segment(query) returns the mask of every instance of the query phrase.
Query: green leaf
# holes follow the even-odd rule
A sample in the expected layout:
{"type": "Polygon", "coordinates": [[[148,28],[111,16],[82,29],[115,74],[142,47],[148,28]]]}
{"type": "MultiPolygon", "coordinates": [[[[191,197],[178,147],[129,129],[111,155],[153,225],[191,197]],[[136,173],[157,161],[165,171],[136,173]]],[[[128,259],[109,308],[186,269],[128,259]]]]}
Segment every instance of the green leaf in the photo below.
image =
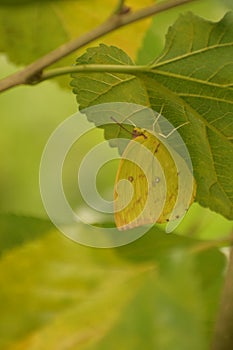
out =
{"type": "MultiPolygon", "coordinates": [[[[193,239],[184,238],[174,235],[166,235],[155,227],[140,239],[129,245],[113,249],[94,249],[79,245],[67,239],[55,230],[45,235],[38,236],[32,242],[26,238],[34,235],[30,218],[18,219],[18,227],[23,226],[25,238],[23,243],[6,252],[0,261],[0,298],[1,302],[0,329],[0,348],[8,350],[22,350],[26,348],[35,350],[64,348],[69,349],[111,349],[120,348],[130,350],[140,349],[146,340],[149,349],[165,350],[169,349],[205,349],[210,340],[213,329],[212,323],[214,318],[225,265],[225,258],[218,250],[193,239]]],[[[8,236],[16,235],[17,227],[11,224],[12,217],[6,216],[4,225],[0,227],[8,236]]],[[[39,231],[40,222],[34,229],[39,231]]]]}
{"type": "MultiPolygon", "coordinates": [[[[182,16],[168,32],[166,45],[162,54],[153,66],[153,73],[143,76],[144,85],[153,90],[153,95],[159,97],[161,86],[167,89],[167,95],[172,92],[171,98],[173,103],[181,103],[184,109],[183,118],[190,121],[190,126],[185,134],[181,129],[181,133],[189,148],[198,185],[198,192],[197,199],[202,205],[207,206],[229,218],[233,219],[232,165],[233,147],[232,142],[233,128],[231,122],[233,115],[233,58],[233,26],[233,14],[229,13],[218,23],[211,23],[189,14],[182,16]]],[[[169,120],[175,122],[175,116],[169,120]]],[[[156,106],[156,100],[151,104],[156,106]]]]}
{"type": "Polygon", "coordinates": [[[54,9],[52,2],[39,2],[17,6],[0,6],[0,35],[1,39],[0,44],[0,52],[6,52],[11,61],[17,64],[28,64],[37,58],[47,53],[51,50],[62,44],[68,37],[62,22],[54,9]]]}
{"type": "MultiPolygon", "coordinates": [[[[116,2],[112,3],[107,0],[90,2],[83,1],[63,0],[0,0],[0,52],[4,52],[11,61],[16,64],[25,65],[29,63],[68,41],[78,37],[93,29],[105,21],[112,13],[115,10],[116,2]]],[[[113,41],[126,49],[129,48],[130,53],[134,55],[145,30],[149,24],[149,20],[143,22],[135,23],[133,27],[122,28],[119,33],[108,34],[105,40],[110,43],[113,41]],[[137,36],[134,35],[137,30],[137,36]]],[[[73,53],[53,65],[58,66],[71,65],[77,54],[73,53]]],[[[134,0],[134,9],[141,7],[141,0],[134,0]]],[[[144,0],[144,6],[151,4],[151,0],[144,0]]],[[[58,78],[65,80],[68,86],[67,77],[62,77],[58,78]]]]}
{"type": "MultiPolygon", "coordinates": [[[[198,185],[197,200],[202,206],[208,207],[229,219],[233,219],[233,180],[232,176],[233,168],[232,160],[233,156],[233,58],[233,13],[229,11],[221,21],[215,23],[204,20],[190,13],[181,16],[169,30],[166,39],[166,44],[162,53],[151,66],[145,67],[144,71],[139,67],[135,66],[135,75],[127,75],[128,71],[123,66],[122,71],[126,74],[112,73],[109,65],[108,73],[93,73],[73,74],[72,85],[82,109],[94,104],[108,102],[125,101],[147,106],[159,112],[163,107],[162,114],[176,127],[189,120],[189,124],[179,130],[189,150],[193,164],[195,177],[198,185]],[[111,74],[111,80],[107,77],[111,74]]],[[[111,55],[122,58],[123,54],[121,50],[110,47],[101,46],[92,49],[100,58],[101,52],[107,55],[101,62],[112,64],[111,55]]],[[[94,54],[92,60],[88,61],[85,55],[78,59],[77,64],[101,63],[95,61],[94,54]]],[[[130,61],[124,55],[124,59],[119,60],[122,65],[130,61]]]]}
{"type": "Polygon", "coordinates": [[[220,0],[218,1],[222,3],[226,5],[225,6],[229,8],[229,9],[233,9],[233,4],[231,0],[222,0],[220,1],[220,0]]]}
{"type": "MultiPolygon", "coordinates": [[[[73,86],[73,92],[77,95],[77,99],[81,109],[94,105],[104,103],[108,101],[114,102],[115,101],[138,103],[143,105],[147,103],[145,92],[139,80],[135,77],[131,75],[125,74],[99,73],[83,73],[81,74],[73,74],[72,77],[74,78],[71,82],[71,86],[73,86]],[[139,94],[134,94],[136,90],[139,94]]],[[[127,54],[117,47],[100,44],[99,47],[87,49],[86,53],[77,59],[77,65],[88,64],[103,64],[126,65],[133,65],[132,61],[127,54]]]]}
{"type": "Polygon", "coordinates": [[[136,292],[134,297],[124,310],[122,316],[114,328],[100,343],[97,349],[101,350],[114,349],[128,349],[141,350],[145,345],[146,339],[146,349],[170,350],[203,349],[207,348],[207,339],[203,325],[199,320],[204,318],[204,308],[202,304],[203,301],[198,283],[198,279],[193,268],[193,258],[182,256],[183,253],[177,251],[174,255],[169,257],[166,262],[166,267],[160,267],[160,272],[152,271],[145,276],[142,284],[136,292]],[[125,330],[127,330],[127,336],[125,336],[125,330]]]}
{"type": "Polygon", "coordinates": [[[51,228],[52,228],[52,224],[48,221],[40,219],[32,218],[25,217],[8,214],[0,214],[0,229],[1,227],[0,236],[0,256],[6,251],[18,246],[39,238],[48,233],[51,228]]]}
{"type": "Polygon", "coordinates": [[[30,3],[48,2],[55,1],[53,2],[58,1],[62,1],[60,0],[0,0],[0,5],[22,5],[30,3]]]}
{"type": "Polygon", "coordinates": [[[142,42],[142,44],[138,52],[137,59],[137,63],[140,64],[148,64],[159,54],[163,47],[163,46],[161,42],[161,37],[158,33],[158,22],[159,18],[156,16],[152,17],[152,22],[146,33],[146,34],[142,42]]]}
{"type": "Polygon", "coordinates": [[[232,222],[228,220],[224,217],[206,208],[205,209],[196,203],[194,203],[186,215],[184,220],[180,224],[177,228],[176,233],[189,236],[191,231],[191,236],[197,239],[210,240],[224,240],[231,236],[232,232],[232,222]]]}

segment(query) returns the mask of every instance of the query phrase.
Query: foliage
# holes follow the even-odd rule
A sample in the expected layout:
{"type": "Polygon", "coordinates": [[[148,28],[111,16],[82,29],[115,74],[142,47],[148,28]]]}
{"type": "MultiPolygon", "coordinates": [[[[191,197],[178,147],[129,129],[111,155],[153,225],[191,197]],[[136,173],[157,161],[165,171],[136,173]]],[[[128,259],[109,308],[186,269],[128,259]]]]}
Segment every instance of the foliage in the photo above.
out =
{"type": "Polygon", "coordinates": [[[165,235],[159,228],[154,228],[144,237],[129,245],[113,249],[93,249],[81,246],[65,238],[51,227],[50,222],[11,216],[1,216],[1,227],[5,229],[1,235],[1,245],[6,249],[0,261],[1,277],[0,295],[1,305],[0,349],[7,349],[106,349],[110,348],[141,349],[146,339],[148,349],[187,349],[187,344],[192,349],[204,349],[210,338],[223,277],[222,272],[225,266],[225,259],[222,253],[200,241],[172,235],[165,235]],[[14,236],[24,229],[24,239],[16,245],[14,236]],[[12,237],[12,246],[7,242],[5,236],[12,237]]]}
{"type": "MultiPolygon", "coordinates": [[[[220,214],[194,204],[174,234],[166,235],[161,225],[155,225],[146,235],[129,245],[111,249],[95,249],[79,245],[62,236],[46,217],[39,194],[38,173],[41,154],[49,135],[60,122],[76,110],[70,91],[63,90],[53,82],[47,82],[35,87],[20,87],[0,96],[1,114],[1,144],[0,263],[0,295],[1,305],[0,328],[0,349],[8,350],[33,349],[43,350],[72,349],[138,349],[142,348],[164,350],[208,349],[212,339],[221,290],[225,275],[227,258],[219,248],[229,244],[229,238],[232,233],[232,186],[232,71],[232,13],[224,13],[233,5],[229,2],[207,0],[191,5],[189,14],[179,8],[171,11],[121,29],[98,40],[85,51],[80,49],[76,67],[97,63],[107,68],[105,73],[73,73],[72,84],[81,108],[104,102],[121,101],[134,102],[159,110],[164,105],[163,115],[176,126],[188,120],[189,124],[179,130],[190,151],[198,187],[197,201],[220,214]],[[111,72],[111,64],[120,66],[119,72],[111,72]],[[127,71],[126,66],[135,66],[134,76],[127,71]],[[84,87],[93,92],[81,94],[84,87]],[[169,25],[165,46],[164,35],[169,25]],[[146,66],[137,70],[137,64],[146,66]]],[[[89,2],[53,0],[49,1],[23,0],[1,0],[0,5],[0,49],[8,57],[0,60],[1,75],[11,74],[20,67],[9,64],[26,65],[57,46],[90,30],[103,21],[116,5],[117,1],[93,1],[89,2]]],[[[81,150],[76,148],[65,172],[74,207],[82,207],[80,195],[75,192],[74,185],[77,175],[73,165],[79,163],[93,141],[102,141],[117,132],[112,125],[103,134],[101,129],[81,142],[81,150]]],[[[100,183],[100,192],[109,191],[112,172],[107,172],[100,183]]],[[[55,66],[72,65],[77,57],[77,52],[59,62],[55,66]]],[[[142,2],[138,0],[129,2],[133,10],[142,6],[142,2]]],[[[143,2],[143,6],[155,3],[148,0],[143,2]]],[[[67,78],[59,80],[67,85],[67,78]]],[[[84,122],[80,117],[80,128],[84,122]]]]}
{"type": "MultiPolygon", "coordinates": [[[[232,39],[233,35],[233,14],[229,13],[218,23],[208,22],[189,13],[180,17],[176,23],[171,27],[167,35],[165,48],[159,57],[147,67],[137,72],[135,76],[109,73],[83,74],[73,74],[72,85],[81,109],[91,105],[112,101],[123,101],[145,105],[159,112],[163,106],[163,115],[176,127],[189,120],[189,125],[179,130],[189,150],[193,163],[195,176],[198,183],[198,190],[197,199],[203,206],[207,206],[230,219],[233,219],[233,180],[231,174],[233,170],[231,161],[233,154],[232,136],[233,132],[231,120],[233,116],[232,102],[233,98],[232,84],[233,78],[233,65],[232,61],[233,51],[232,39]]],[[[87,53],[77,59],[77,64],[91,64],[95,63],[127,65],[133,64],[126,54],[117,48],[101,45],[100,47],[88,49],[87,53]]]]}

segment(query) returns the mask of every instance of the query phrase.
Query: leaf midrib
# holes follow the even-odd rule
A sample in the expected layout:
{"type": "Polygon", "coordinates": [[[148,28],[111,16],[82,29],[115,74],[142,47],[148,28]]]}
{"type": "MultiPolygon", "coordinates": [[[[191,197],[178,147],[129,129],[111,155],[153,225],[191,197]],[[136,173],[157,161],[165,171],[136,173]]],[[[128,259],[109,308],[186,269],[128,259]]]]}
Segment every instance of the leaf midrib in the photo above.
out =
{"type": "MultiPolygon", "coordinates": [[[[154,73],[170,77],[172,77],[188,81],[189,82],[193,82],[209,86],[214,87],[223,88],[223,89],[227,88],[231,90],[233,90],[233,88],[231,88],[232,84],[220,84],[207,81],[195,78],[188,76],[178,74],[167,71],[159,70],[152,68],[154,69],[150,72],[154,73]]],[[[145,71],[148,72],[148,71],[149,70],[145,71]]]]}
{"type": "Polygon", "coordinates": [[[164,55],[158,57],[158,59],[155,64],[152,65],[152,68],[154,68],[166,65],[184,59],[200,54],[202,54],[208,51],[215,49],[219,49],[225,47],[233,46],[233,42],[229,42],[227,43],[214,45],[206,47],[203,48],[198,50],[189,52],[185,54],[178,56],[175,57],[165,61],[161,61],[161,60],[167,53],[167,52],[163,54],[164,55]]]}

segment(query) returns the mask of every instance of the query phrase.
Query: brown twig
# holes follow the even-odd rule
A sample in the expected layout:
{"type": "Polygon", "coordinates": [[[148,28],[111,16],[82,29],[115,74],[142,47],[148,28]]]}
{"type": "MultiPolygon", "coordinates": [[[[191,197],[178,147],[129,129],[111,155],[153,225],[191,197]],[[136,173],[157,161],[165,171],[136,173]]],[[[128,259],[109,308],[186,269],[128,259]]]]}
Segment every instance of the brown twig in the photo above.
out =
{"type": "Polygon", "coordinates": [[[197,0],[168,0],[142,9],[134,12],[126,11],[116,12],[112,15],[103,23],[89,32],[69,42],[64,44],[35,61],[22,70],[11,75],[5,78],[0,81],[0,93],[15,86],[25,84],[37,84],[44,80],[42,75],[44,69],[80,48],[97,39],[119,28],[129,24],[143,19],[150,16],[184,4],[192,2],[197,0]]]}

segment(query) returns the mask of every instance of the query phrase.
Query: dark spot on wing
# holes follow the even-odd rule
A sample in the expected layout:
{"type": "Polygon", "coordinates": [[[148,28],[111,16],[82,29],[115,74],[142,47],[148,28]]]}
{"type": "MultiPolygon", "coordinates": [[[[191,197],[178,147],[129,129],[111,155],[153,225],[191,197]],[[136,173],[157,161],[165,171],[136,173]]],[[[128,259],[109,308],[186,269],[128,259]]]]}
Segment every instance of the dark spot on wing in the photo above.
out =
{"type": "Polygon", "coordinates": [[[158,143],[154,151],[154,154],[157,153],[158,150],[160,146],[160,143],[158,143]]]}

